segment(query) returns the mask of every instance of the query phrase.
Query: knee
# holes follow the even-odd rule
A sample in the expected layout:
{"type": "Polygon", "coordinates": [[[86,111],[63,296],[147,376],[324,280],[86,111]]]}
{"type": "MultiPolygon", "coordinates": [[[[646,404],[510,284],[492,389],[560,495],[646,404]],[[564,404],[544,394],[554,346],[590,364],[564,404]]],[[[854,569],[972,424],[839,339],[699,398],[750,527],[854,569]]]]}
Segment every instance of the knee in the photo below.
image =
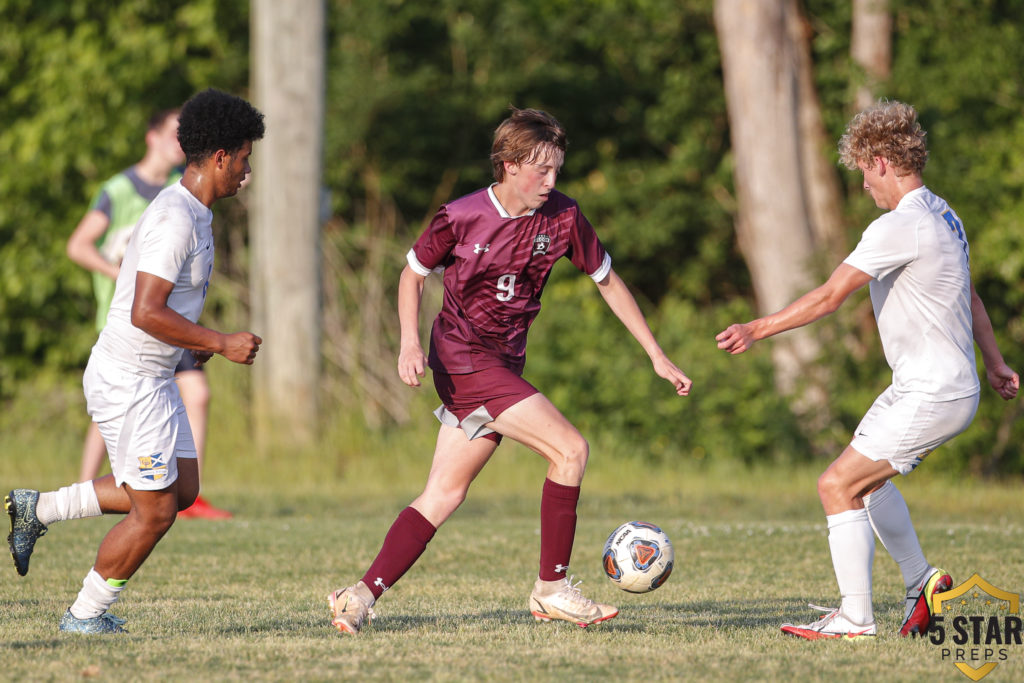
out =
{"type": "Polygon", "coordinates": [[[178,511],[184,510],[192,506],[198,497],[198,487],[188,490],[179,490],[177,501],[177,507],[178,511]]]}
{"type": "Polygon", "coordinates": [[[580,435],[571,445],[569,455],[569,461],[578,466],[581,471],[585,469],[587,463],[589,458],[589,444],[585,438],[580,435]]]}
{"type": "Polygon", "coordinates": [[[179,475],[176,483],[177,487],[176,493],[177,507],[179,511],[188,508],[194,503],[200,492],[200,485],[198,473],[198,464],[196,459],[179,459],[179,475]]]}
{"type": "Polygon", "coordinates": [[[174,523],[178,511],[175,506],[160,505],[144,509],[136,507],[129,514],[134,516],[137,522],[145,532],[153,536],[162,537],[174,523]]]}
{"type": "Polygon", "coordinates": [[[585,470],[589,456],[589,445],[585,438],[577,434],[574,438],[570,439],[558,452],[555,463],[559,470],[570,479],[581,479],[585,470]]]}
{"type": "Polygon", "coordinates": [[[818,495],[821,502],[827,506],[830,503],[837,502],[844,498],[846,493],[844,482],[830,469],[824,472],[818,479],[817,484],[818,495]]]}
{"type": "Polygon", "coordinates": [[[428,494],[434,501],[436,507],[445,511],[450,515],[463,503],[467,495],[468,489],[462,486],[447,486],[436,488],[428,494]]]}
{"type": "Polygon", "coordinates": [[[468,487],[448,486],[430,482],[418,498],[413,501],[411,505],[415,508],[436,527],[440,526],[462,503],[466,498],[468,487]]]}
{"type": "Polygon", "coordinates": [[[204,411],[208,408],[211,397],[211,393],[209,384],[203,372],[199,371],[188,371],[196,376],[188,377],[183,381],[179,378],[179,389],[181,392],[183,401],[187,408],[198,409],[204,411]]]}

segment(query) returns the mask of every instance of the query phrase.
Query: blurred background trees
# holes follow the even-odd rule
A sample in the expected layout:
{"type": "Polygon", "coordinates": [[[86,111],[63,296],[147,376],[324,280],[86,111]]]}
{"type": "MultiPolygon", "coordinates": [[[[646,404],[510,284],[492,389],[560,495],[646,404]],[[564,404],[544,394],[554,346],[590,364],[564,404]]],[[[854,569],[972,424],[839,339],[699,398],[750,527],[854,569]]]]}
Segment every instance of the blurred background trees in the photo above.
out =
{"type": "MultiPolygon", "coordinates": [[[[526,373],[593,439],[613,438],[659,462],[668,459],[790,462],[834,453],[889,378],[866,296],[854,296],[838,315],[809,329],[802,370],[781,377],[774,347],[792,343],[784,337],[737,359],[718,353],[712,336],[727,324],[779,306],[765,291],[809,286],[832,270],[878,211],[860,188],[860,178],[836,167],[835,142],[863,98],[889,97],[914,103],[929,134],[931,158],[924,180],[957,208],[971,236],[973,273],[1010,365],[1022,370],[1024,243],[1024,104],[1022,20],[1018,4],[1005,0],[893,0],[889,2],[690,0],[440,0],[432,4],[393,0],[327,0],[325,110],[322,153],[326,220],[321,231],[322,364],[319,388],[323,422],[345,420],[354,437],[404,429],[435,430],[428,415],[410,412],[411,395],[394,374],[398,330],[393,296],[406,251],[439,204],[488,183],[490,134],[511,105],[548,109],[566,126],[571,141],[559,188],[578,199],[670,354],[695,380],[694,396],[681,402],[651,372],[642,352],[604,307],[590,282],[565,263],[555,269],[532,339],[526,373]],[[747,65],[729,62],[730,45],[750,35],[749,8],[777,13],[781,57],[774,61],[791,93],[785,120],[778,118],[781,90],[763,81],[764,97],[730,87],[730,80],[766,67],[754,49],[747,65]],[[795,213],[760,213],[751,206],[742,172],[760,158],[754,178],[768,198],[794,197],[795,213]],[[754,265],[794,257],[784,281],[754,265]],[[868,28],[868,51],[861,26],[880,13],[891,21],[891,34],[868,28]],[[803,246],[782,235],[794,230],[809,236],[803,246]],[[763,244],[743,237],[753,229],[767,231],[763,244]],[[752,121],[763,126],[751,136],[740,134],[752,121]]],[[[153,108],[178,104],[209,85],[250,96],[250,7],[246,0],[192,0],[172,6],[149,0],[48,3],[0,0],[0,386],[5,414],[26,411],[24,386],[75,386],[93,340],[90,280],[64,257],[64,242],[101,181],[138,158],[145,119],[153,108]]],[[[249,326],[250,250],[247,207],[257,200],[245,194],[217,209],[218,269],[204,321],[212,325],[249,326]]],[[[973,428],[942,450],[954,469],[982,474],[1024,473],[1020,400],[1005,405],[988,389],[973,428]]],[[[257,147],[254,173],[268,172],[257,147]]]]}

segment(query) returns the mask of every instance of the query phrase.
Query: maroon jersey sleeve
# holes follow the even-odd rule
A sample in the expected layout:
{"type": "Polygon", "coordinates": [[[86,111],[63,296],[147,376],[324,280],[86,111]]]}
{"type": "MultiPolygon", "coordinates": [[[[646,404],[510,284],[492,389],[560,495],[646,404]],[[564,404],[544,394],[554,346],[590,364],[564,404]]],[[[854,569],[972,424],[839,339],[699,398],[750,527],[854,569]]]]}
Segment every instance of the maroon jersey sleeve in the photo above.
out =
{"type": "Polygon", "coordinates": [[[570,233],[570,247],[566,255],[577,268],[599,282],[606,277],[610,269],[611,260],[599,239],[594,229],[582,212],[577,208],[575,215],[575,222],[570,233]]]}
{"type": "Polygon", "coordinates": [[[408,259],[411,267],[421,275],[426,276],[435,268],[446,264],[457,241],[452,223],[446,206],[442,206],[435,215],[430,224],[413,246],[408,259]]]}

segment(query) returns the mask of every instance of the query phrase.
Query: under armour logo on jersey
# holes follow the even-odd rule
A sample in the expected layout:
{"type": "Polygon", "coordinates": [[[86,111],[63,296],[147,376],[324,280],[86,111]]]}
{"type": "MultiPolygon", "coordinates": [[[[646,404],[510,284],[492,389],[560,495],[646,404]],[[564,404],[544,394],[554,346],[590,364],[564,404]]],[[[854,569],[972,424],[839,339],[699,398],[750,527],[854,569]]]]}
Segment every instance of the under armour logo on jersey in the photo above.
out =
{"type": "Polygon", "coordinates": [[[386,591],[390,588],[386,585],[385,585],[381,577],[377,577],[374,582],[374,585],[380,587],[382,591],[386,591]]]}
{"type": "Polygon", "coordinates": [[[542,255],[546,253],[551,241],[549,236],[541,234],[536,236],[534,240],[532,255],[542,255]]]}
{"type": "Polygon", "coordinates": [[[478,243],[476,243],[474,249],[474,254],[485,253],[489,251],[490,244],[488,243],[482,246],[478,243]]]}
{"type": "Polygon", "coordinates": [[[557,564],[554,570],[557,573],[561,573],[565,574],[568,569],[568,565],[558,564],[557,564]]]}

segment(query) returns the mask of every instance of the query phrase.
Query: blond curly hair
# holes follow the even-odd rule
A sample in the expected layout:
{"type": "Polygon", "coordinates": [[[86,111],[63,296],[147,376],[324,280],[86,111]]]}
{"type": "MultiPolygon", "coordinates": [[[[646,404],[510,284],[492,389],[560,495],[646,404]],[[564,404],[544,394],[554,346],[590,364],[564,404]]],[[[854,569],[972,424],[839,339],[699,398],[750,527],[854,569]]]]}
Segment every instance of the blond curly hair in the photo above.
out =
{"type": "Polygon", "coordinates": [[[928,154],[925,141],[926,133],[917,121],[917,112],[911,105],[896,101],[882,100],[856,115],[850,122],[838,145],[841,163],[851,170],[857,169],[859,161],[873,169],[875,157],[884,157],[894,168],[898,176],[921,174],[928,159],[928,154]]]}

